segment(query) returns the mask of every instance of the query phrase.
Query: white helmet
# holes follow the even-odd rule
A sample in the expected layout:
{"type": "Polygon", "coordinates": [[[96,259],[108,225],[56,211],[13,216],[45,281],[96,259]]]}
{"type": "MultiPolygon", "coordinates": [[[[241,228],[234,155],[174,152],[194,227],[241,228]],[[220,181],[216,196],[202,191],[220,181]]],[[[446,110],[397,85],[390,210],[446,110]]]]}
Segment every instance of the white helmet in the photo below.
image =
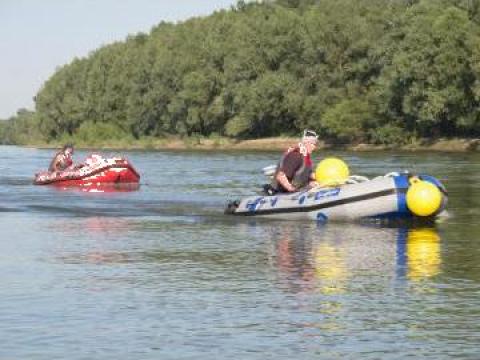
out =
{"type": "Polygon", "coordinates": [[[316,144],[318,141],[318,136],[316,132],[315,131],[306,129],[303,133],[302,142],[307,142],[316,144]]]}

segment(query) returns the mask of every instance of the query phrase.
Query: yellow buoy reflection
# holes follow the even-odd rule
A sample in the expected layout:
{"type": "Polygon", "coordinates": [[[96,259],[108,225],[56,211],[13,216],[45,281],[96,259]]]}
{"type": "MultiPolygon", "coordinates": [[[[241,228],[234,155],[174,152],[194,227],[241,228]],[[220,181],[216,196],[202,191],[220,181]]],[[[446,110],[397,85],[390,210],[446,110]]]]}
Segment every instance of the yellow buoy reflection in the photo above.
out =
{"type": "Polygon", "coordinates": [[[315,272],[316,278],[321,280],[320,291],[325,294],[336,294],[344,292],[345,288],[345,284],[348,278],[348,270],[345,261],[345,255],[337,248],[325,243],[323,243],[318,245],[314,251],[315,272]]]}
{"type": "Polygon", "coordinates": [[[437,232],[433,229],[414,229],[409,232],[407,240],[408,278],[415,280],[419,280],[423,278],[435,276],[440,272],[441,258],[440,238],[437,232]]]}

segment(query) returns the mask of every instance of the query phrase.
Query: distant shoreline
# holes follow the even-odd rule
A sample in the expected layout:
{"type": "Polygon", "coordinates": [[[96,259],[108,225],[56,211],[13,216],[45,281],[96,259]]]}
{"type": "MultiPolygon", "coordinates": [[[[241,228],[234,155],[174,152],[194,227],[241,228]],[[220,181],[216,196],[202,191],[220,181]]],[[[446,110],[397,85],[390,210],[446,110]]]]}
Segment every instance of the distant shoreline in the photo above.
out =
{"type": "MultiPolygon", "coordinates": [[[[279,137],[248,140],[235,140],[220,137],[218,138],[187,138],[145,139],[126,141],[121,140],[96,143],[73,142],[77,149],[120,150],[153,150],[160,151],[164,150],[221,151],[282,151],[298,142],[299,138],[285,137],[279,137]]],[[[343,150],[359,152],[380,151],[390,151],[394,150],[403,151],[412,151],[459,152],[471,152],[480,151],[480,139],[459,139],[422,140],[415,143],[400,146],[398,145],[389,146],[366,144],[330,144],[323,141],[319,143],[318,150],[343,150]]],[[[30,144],[24,146],[32,148],[49,148],[53,149],[63,146],[59,141],[54,143],[30,144]]]]}

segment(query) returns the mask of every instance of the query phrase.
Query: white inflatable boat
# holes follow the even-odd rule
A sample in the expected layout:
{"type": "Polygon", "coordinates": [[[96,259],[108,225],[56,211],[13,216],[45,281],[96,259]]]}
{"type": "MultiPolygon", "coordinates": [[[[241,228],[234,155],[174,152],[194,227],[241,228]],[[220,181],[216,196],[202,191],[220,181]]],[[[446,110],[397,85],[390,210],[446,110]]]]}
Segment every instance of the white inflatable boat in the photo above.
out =
{"type": "Polygon", "coordinates": [[[356,176],[351,177],[345,184],[339,186],[314,188],[302,192],[249,197],[239,200],[229,202],[225,210],[226,214],[245,216],[261,216],[288,219],[311,219],[319,221],[338,220],[357,220],[367,218],[382,219],[412,218],[417,217],[434,218],[444,211],[447,203],[447,193],[444,186],[436,178],[426,175],[414,176],[408,173],[391,173],[371,180],[364,177],[356,176]],[[424,196],[424,189],[408,191],[416,186],[415,184],[427,184],[427,190],[437,192],[432,196],[428,193],[424,196]],[[425,207],[430,210],[426,213],[422,212],[425,207]],[[435,204],[430,204],[433,198],[435,198],[435,204]]]}

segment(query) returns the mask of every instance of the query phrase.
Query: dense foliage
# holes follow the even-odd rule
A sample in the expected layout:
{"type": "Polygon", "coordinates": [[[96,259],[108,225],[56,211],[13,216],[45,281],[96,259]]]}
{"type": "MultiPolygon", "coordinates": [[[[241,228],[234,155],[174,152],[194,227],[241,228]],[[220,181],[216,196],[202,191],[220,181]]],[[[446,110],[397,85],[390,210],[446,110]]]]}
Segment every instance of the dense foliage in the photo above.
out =
{"type": "Polygon", "coordinates": [[[25,109],[20,109],[15,116],[7,120],[0,120],[0,144],[29,144],[33,141],[39,141],[44,138],[40,131],[38,121],[35,113],[25,109]]]}
{"type": "Polygon", "coordinates": [[[480,136],[480,0],[278,0],[259,3],[239,2],[233,9],[217,12],[206,18],[194,18],[179,24],[161,23],[149,33],[131,36],[124,41],[105,46],[59,69],[44,85],[36,97],[36,113],[19,113],[1,133],[7,141],[28,142],[29,136],[48,141],[61,138],[124,137],[162,137],[167,135],[196,136],[222,135],[237,138],[250,138],[294,134],[306,127],[317,129],[323,137],[339,142],[365,142],[396,145],[415,137],[464,136],[480,136]]]}

